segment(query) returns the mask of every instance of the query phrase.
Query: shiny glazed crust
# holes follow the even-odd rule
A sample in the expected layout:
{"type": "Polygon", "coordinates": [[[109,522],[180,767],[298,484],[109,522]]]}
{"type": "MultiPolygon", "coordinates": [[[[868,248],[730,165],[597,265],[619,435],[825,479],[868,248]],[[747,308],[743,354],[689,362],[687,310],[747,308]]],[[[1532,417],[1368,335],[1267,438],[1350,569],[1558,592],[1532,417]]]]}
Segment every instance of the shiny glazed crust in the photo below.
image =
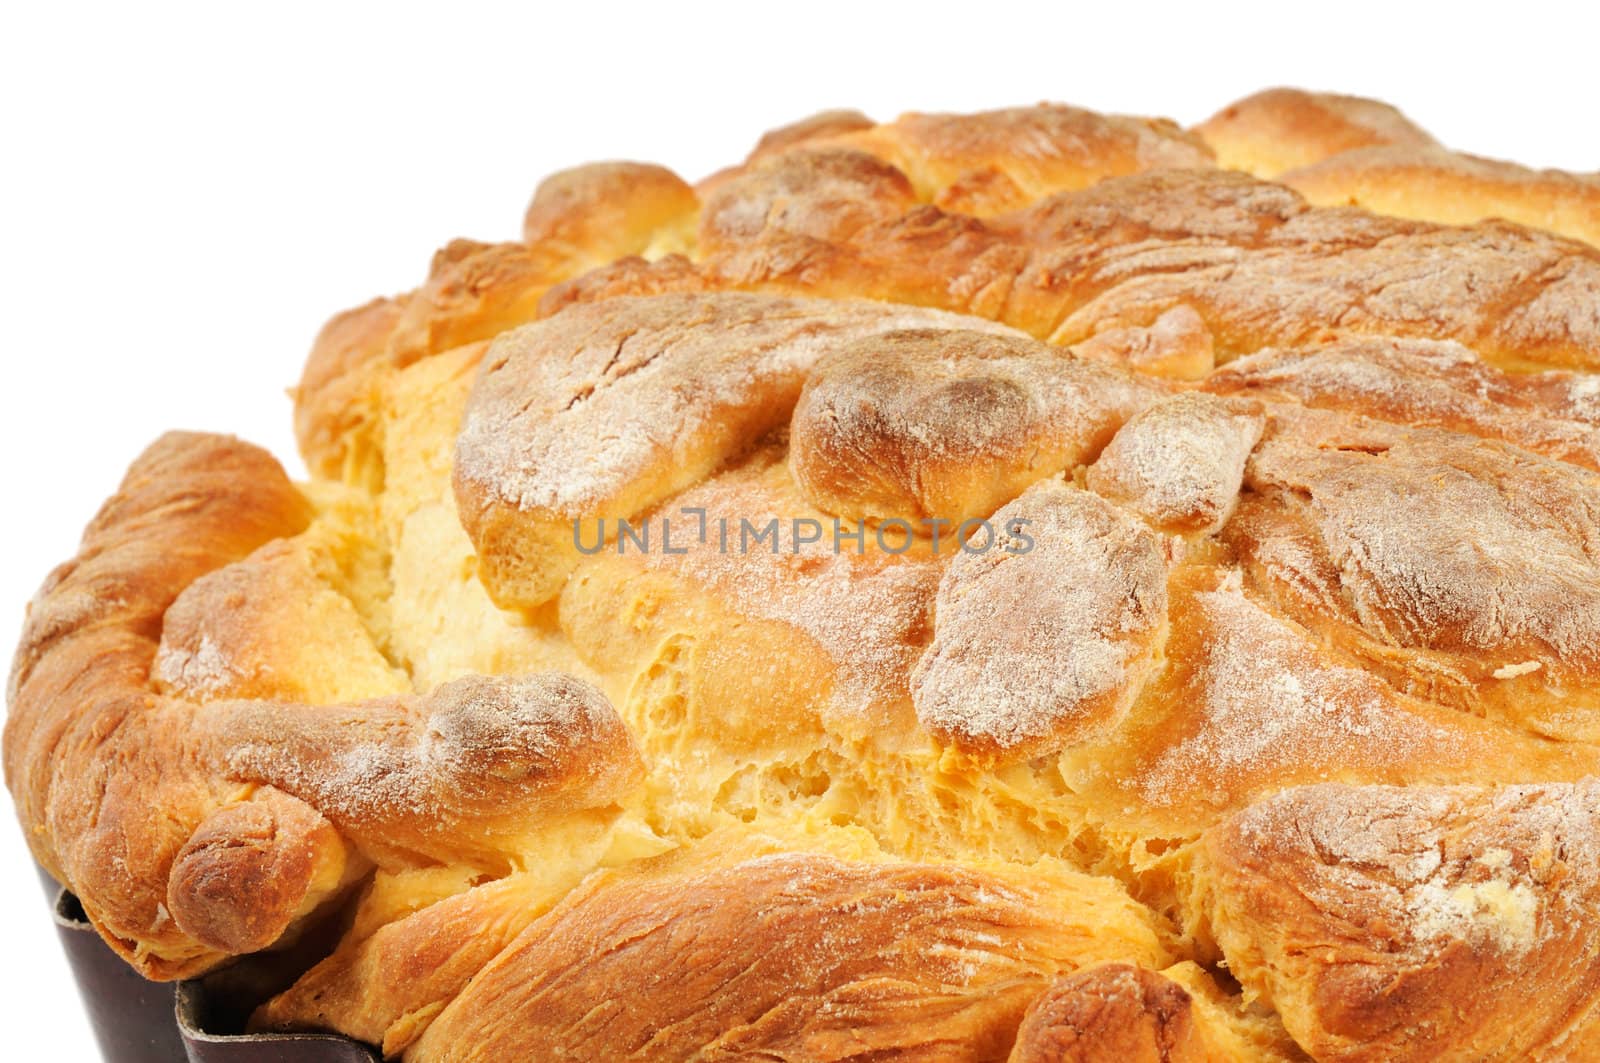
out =
{"type": "Polygon", "coordinates": [[[317,338],[295,395],[295,426],[311,479],[298,485],[260,449],[223,436],[172,434],[148,449],[32,604],[8,689],[5,773],[35,857],[76,892],[105,940],[148,978],[185,978],[332,926],[333,948],[252,1018],[256,1029],[332,1029],[409,1060],[656,1059],[1092,1061],[1590,1059],[1600,1048],[1600,272],[1593,176],[1536,171],[1450,152],[1387,104],[1277,89],[1236,103],[1196,128],[1055,105],[875,122],[833,111],[767,133],[744,161],[692,185],[661,167],[624,161],[577,168],[541,183],[516,242],[449,244],[416,290],[337,315],[317,338]]]}

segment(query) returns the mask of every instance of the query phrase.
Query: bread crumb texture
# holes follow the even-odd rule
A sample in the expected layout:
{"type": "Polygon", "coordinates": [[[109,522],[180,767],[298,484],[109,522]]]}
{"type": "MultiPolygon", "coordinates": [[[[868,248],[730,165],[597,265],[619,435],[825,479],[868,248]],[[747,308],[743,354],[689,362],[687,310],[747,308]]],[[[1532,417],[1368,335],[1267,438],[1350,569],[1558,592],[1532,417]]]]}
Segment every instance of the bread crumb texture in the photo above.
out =
{"type": "Polygon", "coordinates": [[[171,434],[148,449],[32,603],[8,688],[5,773],[35,858],[76,893],[107,943],[151,979],[190,978],[326,927],[337,940],[251,1019],[256,1030],[338,1030],[413,1063],[479,1060],[1463,1061],[1600,1059],[1600,249],[1600,179],[1454,154],[1385,103],[1278,88],[1235,103],[1196,128],[1049,104],[973,115],[911,114],[885,124],[837,110],[766,133],[746,160],[694,184],[642,162],[579,166],[539,185],[518,241],[448,244],[415,290],[337,315],[317,338],[294,399],[306,484],[256,447],[224,436],[171,434]]]}

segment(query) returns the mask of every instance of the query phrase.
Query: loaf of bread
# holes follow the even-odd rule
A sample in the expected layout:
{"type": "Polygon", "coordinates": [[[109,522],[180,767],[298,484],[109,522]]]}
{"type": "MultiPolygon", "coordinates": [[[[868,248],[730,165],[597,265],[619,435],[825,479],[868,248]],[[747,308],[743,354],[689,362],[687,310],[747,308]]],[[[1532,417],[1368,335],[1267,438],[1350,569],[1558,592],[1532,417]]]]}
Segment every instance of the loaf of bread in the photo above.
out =
{"type": "Polygon", "coordinates": [[[105,941],[150,979],[187,978],[331,924],[337,946],[253,1016],[258,1030],[338,1030],[413,1063],[449,1060],[1585,1060],[1600,1056],[1600,179],[1460,156],[1376,101],[1275,89],[1233,105],[1197,128],[1049,105],[972,115],[826,113],[767,134],[745,161],[692,185],[660,166],[616,162],[563,172],[540,185],[516,242],[449,244],[416,290],[337,315],[317,338],[294,399],[307,483],[252,444],[216,435],[168,434],[146,451],[32,604],[10,680],[5,773],[35,857],[76,894],[105,941]]]}

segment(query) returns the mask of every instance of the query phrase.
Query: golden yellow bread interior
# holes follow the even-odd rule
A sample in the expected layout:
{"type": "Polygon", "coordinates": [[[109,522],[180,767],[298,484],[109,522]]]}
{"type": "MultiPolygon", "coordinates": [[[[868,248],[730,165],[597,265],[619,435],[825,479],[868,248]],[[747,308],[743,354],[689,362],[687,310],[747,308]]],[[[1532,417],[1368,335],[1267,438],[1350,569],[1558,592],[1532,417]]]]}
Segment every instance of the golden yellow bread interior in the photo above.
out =
{"type": "Polygon", "coordinates": [[[1600,273],[1591,175],[1531,171],[1452,153],[1387,104],[1271,89],[1196,127],[1050,104],[973,115],[825,113],[767,133],[745,160],[695,183],[643,162],[582,166],[541,183],[516,241],[447,245],[416,289],[338,314],[318,336],[295,394],[296,431],[311,479],[298,485],[261,449],[224,436],[172,434],[151,446],[32,604],[8,689],[5,772],[36,859],[75,892],[106,941],[148,978],[188,978],[331,927],[333,945],[251,1019],[255,1030],[337,1030],[406,1060],[606,1059],[1295,1061],[1586,1059],[1600,1053],[1600,273]]]}

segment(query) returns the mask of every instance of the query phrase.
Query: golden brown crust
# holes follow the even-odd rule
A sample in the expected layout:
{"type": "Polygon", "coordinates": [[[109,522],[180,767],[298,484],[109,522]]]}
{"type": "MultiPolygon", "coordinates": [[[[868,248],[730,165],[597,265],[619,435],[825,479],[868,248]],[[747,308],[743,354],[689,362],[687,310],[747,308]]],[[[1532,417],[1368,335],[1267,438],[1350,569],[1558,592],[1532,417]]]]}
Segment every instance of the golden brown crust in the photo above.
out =
{"type": "Polygon", "coordinates": [[[1238,815],[1206,835],[1195,858],[1195,888],[1204,898],[1209,926],[1234,975],[1273,1004],[1298,1042],[1316,1059],[1344,1061],[1582,1059],[1600,1049],[1600,1010],[1594,1006],[1600,968],[1593,964],[1600,902],[1595,845],[1600,837],[1600,782],[1501,789],[1319,786],[1289,791],[1238,815]]]}
{"type": "MultiPolygon", "coordinates": [[[[274,537],[298,533],[309,516],[307,505],[270,457],[258,449],[224,437],[173,434],[158,441],[133,465],[121,488],[86,530],[79,556],[53,573],[31,607],[12,675],[5,743],[7,777],[36,858],[78,893],[89,916],[109,942],[150,977],[177,977],[216,962],[216,954],[175,925],[167,904],[169,871],[178,852],[211,810],[234,800],[191,760],[190,713],[150,693],[148,679],[164,612],[184,585],[274,537]]],[[[279,909],[263,903],[261,919],[286,923],[299,914],[302,897],[285,895],[279,909]]],[[[303,859],[343,864],[342,847],[325,838],[320,852],[303,859]]],[[[192,898],[194,882],[180,875],[179,893],[192,898]]],[[[301,848],[304,842],[285,834],[284,848],[301,848]]],[[[237,933],[222,927],[217,938],[237,933]]]]}
{"type": "Polygon", "coordinates": [[[1296,1061],[1306,1058],[1270,1013],[1241,1000],[1218,987],[1218,979],[1188,960],[1158,972],[1129,963],[1103,963],[1057,980],[1032,1003],[1021,1025],[1008,1063],[1097,1063],[1108,1059],[1134,1063],[1234,1063],[1239,1060],[1296,1061]]]}
{"type": "Polygon", "coordinates": [[[953,535],[964,521],[984,519],[1031,484],[1084,462],[1098,452],[1118,426],[1158,394],[1141,382],[1024,337],[956,330],[909,330],[881,334],[844,345],[824,356],[812,370],[791,419],[790,466],[805,495],[822,510],[846,518],[905,519],[920,534],[928,534],[927,520],[941,519],[953,535]]]}
{"type": "Polygon", "coordinates": [[[1561,234],[1600,247],[1600,173],[1581,174],[1549,169],[1538,170],[1505,161],[1481,158],[1426,144],[1347,151],[1283,173],[1278,179],[1302,193],[1313,204],[1358,206],[1384,214],[1452,224],[1469,224],[1489,218],[1500,218],[1561,234]]]}
{"type": "Polygon", "coordinates": [[[692,188],[666,168],[641,162],[597,163],[560,172],[542,181],[524,217],[524,243],[486,244],[464,239],[453,241],[434,255],[427,280],[418,291],[395,299],[379,299],[333,318],[318,336],[295,394],[297,439],[312,474],[375,488],[383,482],[374,427],[385,370],[484,339],[535,317],[543,295],[550,286],[593,267],[649,251],[664,253],[680,250],[689,242],[700,204],[692,188]]]}
{"type": "Polygon", "coordinates": [[[673,172],[661,166],[635,162],[595,163],[559,172],[541,182],[524,217],[523,238],[526,244],[563,254],[575,267],[601,264],[630,255],[642,253],[654,245],[669,240],[691,224],[700,206],[693,190],[673,172]]]}
{"type": "Polygon", "coordinates": [[[311,807],[269,787],[256,792],[250,799],[221,807],[203,820],[176,855],[168,882],[167,901],[174,923],[197,942],[219,953],[235,955],[257,951],[277,943],[291,925],[294,915],[306,908],[308,897],[329,895],[348,883],[347,874],[359,869],[359,862],[345,856],[345,846],[330,823],[311,807]]]}
{"type": "Polygon", "coordinates": [[[860,112],[849,108],[823,111],[791,123],[777,127],[763,134],[747,159],[748,162],[784,153],[800,145],[872,128],[876,124],[860,112]]]}
{"type": "Polygon", "coordinates": [[[350,935],[339,949],[285,991],[264,1004],[251,1019],[253,1028],[261,1030],[333,1029],[380,1046],[388,1057],[405,1051],[451,999],[550,905],[544,891],[534,887],[528,875],[513,875],[436,900],[421,888],[420,910],[405,913],[366,935],[350,935]]]}
{"type": "Polygon", "coordinates": [[[1041,105],[967,114],[907,114],[890,123],[833,138],[831,143],[872,153],[908,176],[920,200],[943,209],[981,217],[1008,212],[1055,193],[1083,188],[1106,178],[1168,168],[1211,168],[1213,155],[1203,141],[1168,120],[1107,115],[1058,104],[1041,105]]]}
{"type": "Polygon", "coordinates": [[[918,205],[917,193],[906,173],[865,150],[837,146],[807,147],[761,161],[723,184],[707,201],[699,224],[699,245],[702,255],[714,256],[724,252],[737,253],[775,229],[797,242],[807,241],[838,245],[876,224],[887,224],[918,205]]]}
{"type": "Polygon", "coordinates": [[[1430,429],[1411,429],[1308,412],[1281,411],[1252,460],[1246,479],[1253,492],[1224,536],[1239,550],[1250,578],[1271,600],[1400,688],[1553,736],[1594,742],[1600,732],[1582,694],[1600,677],[1600,543],[1595,536],[1595,514],[1600,512],[1600,475],[1496,442],[1430,429]]]}
{"type": "Polygon", "coordinates": [[[545,290],[562,277],[563,258],[558,252],[519,243],[483,244],[475,241],[458,240],[437,252],[427,282],[411,296],[388,342],[387,358],[402,368],[424,357],[491,337],[508,328],[532,319],[545,290]]]}
{"type": "Polygon", "coordinates": [[[1206,1033],[1196,1022],[1191,996],[1179,985],[1157,973],[1126,964],[1106,964],[1059,980],[1033,1002],[1021,1023],[1008,1063],[1096,1063],[1107,1059],[1131,1063],[1208,1063],[1226,1058],[1208,1047],[1206,1033]]]}
{"type": "Polygon", "coordinates": [[[630,256],[553,286],[542,297],[538,313],[540,318],[550,317],[572,304],[598,302],[622,296],[642,296],[709,291],[715,287],[694,262],[683,254],[671,254],[656,260],[647,260],[639,256],[630,256]]]}
{"type": "Polygon", "coordinates": [[[1310,207],[1281,188],[1233,175],[1189,171],[1106,182],[1087,193],[1050,202],[1030,217],[1031,238],[1043,248],[1013,301],[1062,287],[1056,276],[1073,276],[1066,298],[1036,299],[1054,308],[1052,342],[1071,343],[1111,327],[1148,324],[1173,307],[1186,304],[1201,314],[1211,330],[1219,363],[1269,345],[1303,342],[1337,332],[1458,339],[1490,361],[1513,368],[1593,367],[1600,363],[1600,320],[1593,310],[1600,285],[1600,256],[1584,245],[1498,223],[1455,229],[1381,218],[1349,210],[1310,207]],[[1165,254],[1153,260],[1144,241],[1155,238],[1165,254]]]}
{"type": "Polygon", "coordinates": [[[353,604],[319,568],[323,563],[318,547],[305,536],[269,543],[244,559],[216,570],[191,583],[167,610],[152,675],[160,692],[199,701],[241,698],[293,701],[311,704],[361,700],[409,690],[409,682],[382,655],[353,604]],[[315,640],[304,637],[307,631],[318,632],[315,640]]]}
{"type": "Polygon", "coordinates": [[[580,887],[496,958],[429,1028],[408,1058],[421,1061],[519,1058],[551,1049],[574,1058],[667,1060],[744,1055],[786,1060],[855,1059],[1004,1060],[1022,1012],[1050,978],[1096,955],[1081,929],[1084,915],[1053,904],[1045,891],[966,869],[908,865],[855,864],[815,855],[784,853],[705,872],[614,882],[602,875],[580,887]]]}
{"type": "Polygon", "coordinates": [[[1391,105],[1367,98],[1286,88],[1267,89],[1228,105],[1194,130],[1216,153],[1220,165],[1269,178],[1351,150],[1390,145],[1426,148],[1437,142],[1391,105]]]}
{"type": "Polygon", "coordinates": [[[676,261],[657,270],[624,264],[551,292],[544,309],[639,290],[698,290],[708,286],[881,299],[937,307],[998,320],[1060,345],[1082,343],[1108,331],[1149,328],[1183,306],[1200,316],[1219,364],[1267,346],[1310,343],[1341,333],[1460,340],[1493,364],[1520,369],[1600,366],[1600,250],[1498,221],[1460,229],[1376,216],[1345,208],[1312,208],[1288,188],[1221,171],[1177,170],[1106,180],[1084,191],[1050,197],[1025,210],[988,221],[917,205],[899,172],[855,151],[819,148],[788,153],[729,180],[709,199],[701,221],[701,269],[676,261]]]}
{"type": "Polygon", "coordinates": [[[1075,353],[1086,359],[1109,362],[1153,376],[1182,380],[1197,380],[1206,377],[1216,367],[1216,352],[1212,336],[1205,322],[1195,310],[1186,305],[1179,305],[1159,315],[1147,326],[1115,327],[1102,330],[1074,347],[1075,353]]]}
{"type": "Polygon", "coordinates": [[[830,141],[842,135],[871,129],[877,124],[859,112],[848,108],[821,112],[767,131],[741,164],[724,168],[709,175],[697,183],[696,190],[702,201],[712,195],[726,181],[744,172],[753,164],[809,144],[830,141]]]}
{"type": "Polygon", "coordinates": [[[1359,206],[1383,214],[1461,226],[1498,217],[1600,245],[1600,175],[1538,169],[1448,150],[1389,105],[1369,99],[1275,88],[1233,103],[1194,130],[1215,150],[1221,165],[1278,181],[1301,192],[1311,203],[1323,206],[1359,206]]]}
{"type": "MultiPolygon", "coordinates": [[[[660,546],[664,519],[674,519],[672,551],[603,550],[584,560],[558,598],[561,629],[591,664],[605,674],[641,675],[633,703],[643,712],[652,702],[651,688],[660,682],[663,720],[634,723],[646,732],[684,714],[682,740],[716,731],[732,748],[785,752],[803,759],[829,734],[890,744],[927,742],[911,706],[907,678],[928,640],[941,566],[954,547],[947,528],[939,555],[928,538],[890,527],[881,542],[871,529],[863,529],[859,547],[846,540],[835,550],[830,516],[809,506],[785,464],[781,448],[769,442],[729,469],[682,493],[652,524],[660,546]],[[816,520],[813,527],[763,519],[764,513],[816,520]],[[702,509],[707,535],[694,534],[702,509]],[[616,616],[631,618],[619,632],[616,616]]],[[[683,752],[691,758],[704,740],[698,737],[683,752]]]]}
{"type": "Polygon", "coordinates": [[[134,463],[117,494],[107,501],[85,532],[77,558],[55,569],[31,604],[10,679],[6,747],[7,778],[41,862],[54,871],[53,848],[45,836],[55,752],[102,690],[110,701],[137,691],[164,613],[179,591],[199,576],[275,537],[299,532],[309,517],[308,507],[273,460],[259,449],[221,437],[171,434],[158,441],[134,463]]]}
{"type": "Polygon", "coordinates": [[[302,456],[313,475],[369,483],[372,475],[372,456],[365,448],[371,434],[380,376],[390,337],[405,312],[405,298],[378,298],[360,307],[338,314],[323,327],[313,344],[294,395],[296,436],[302,456]]]}
{"type": "MultiPolygon", "coordinates": [[[[1165,668],[1149,681],[1120,732],[1067,750],[1060,769],[1075,793],[1109,824],[1118,824],[1141,838],[1190,838],[1217,819],[1283,788],[1331,779],[1392,783],[1514,782],[1527,779],[1574,780],[1593,774],[1598,754],[1595,745],[1559,743],[1401,691],[1333,649],[1317,627],[1302,627],[1247,590],[1236,570],[1192,563],[1178,568],[1169,584],[1168,635],[1163,648],[1165,668]]],[[[1204,557],[1209,546],[1202,539],[1189,548],[1204,557]]]]}
{"type": "Polygon", "coordinates": [[[1522,448],[1593,469],[1600,469],[1600,392],[1589,375],[1559,372],[1509,374],[1482,363],[1469,349],[1455,343],[1374,337],[1347,339],[1311,347],[1264,350],[1230,364],[1205,379],[1204,389],[1220,394],[1297,401],[1314,408],[1334,409],[1401,425],[1440,428],[1513,443],[1522,448]]]}
{"type": "Polygon", "coordinates": [[[597,264],[645,252],[665,229],[685,225],[694,217],[699,203],[691,188],[662,167],[633,163],[588,165],[552,176],[542,184],[525,217],[525,244],[483,244],[459,239],[437,253],[427,282],[411,298],[389,342],[389,358],[401,367],[429,355],[489,338],[520,323],[533,320],[544,292],[552,285],[597,264]]]}

